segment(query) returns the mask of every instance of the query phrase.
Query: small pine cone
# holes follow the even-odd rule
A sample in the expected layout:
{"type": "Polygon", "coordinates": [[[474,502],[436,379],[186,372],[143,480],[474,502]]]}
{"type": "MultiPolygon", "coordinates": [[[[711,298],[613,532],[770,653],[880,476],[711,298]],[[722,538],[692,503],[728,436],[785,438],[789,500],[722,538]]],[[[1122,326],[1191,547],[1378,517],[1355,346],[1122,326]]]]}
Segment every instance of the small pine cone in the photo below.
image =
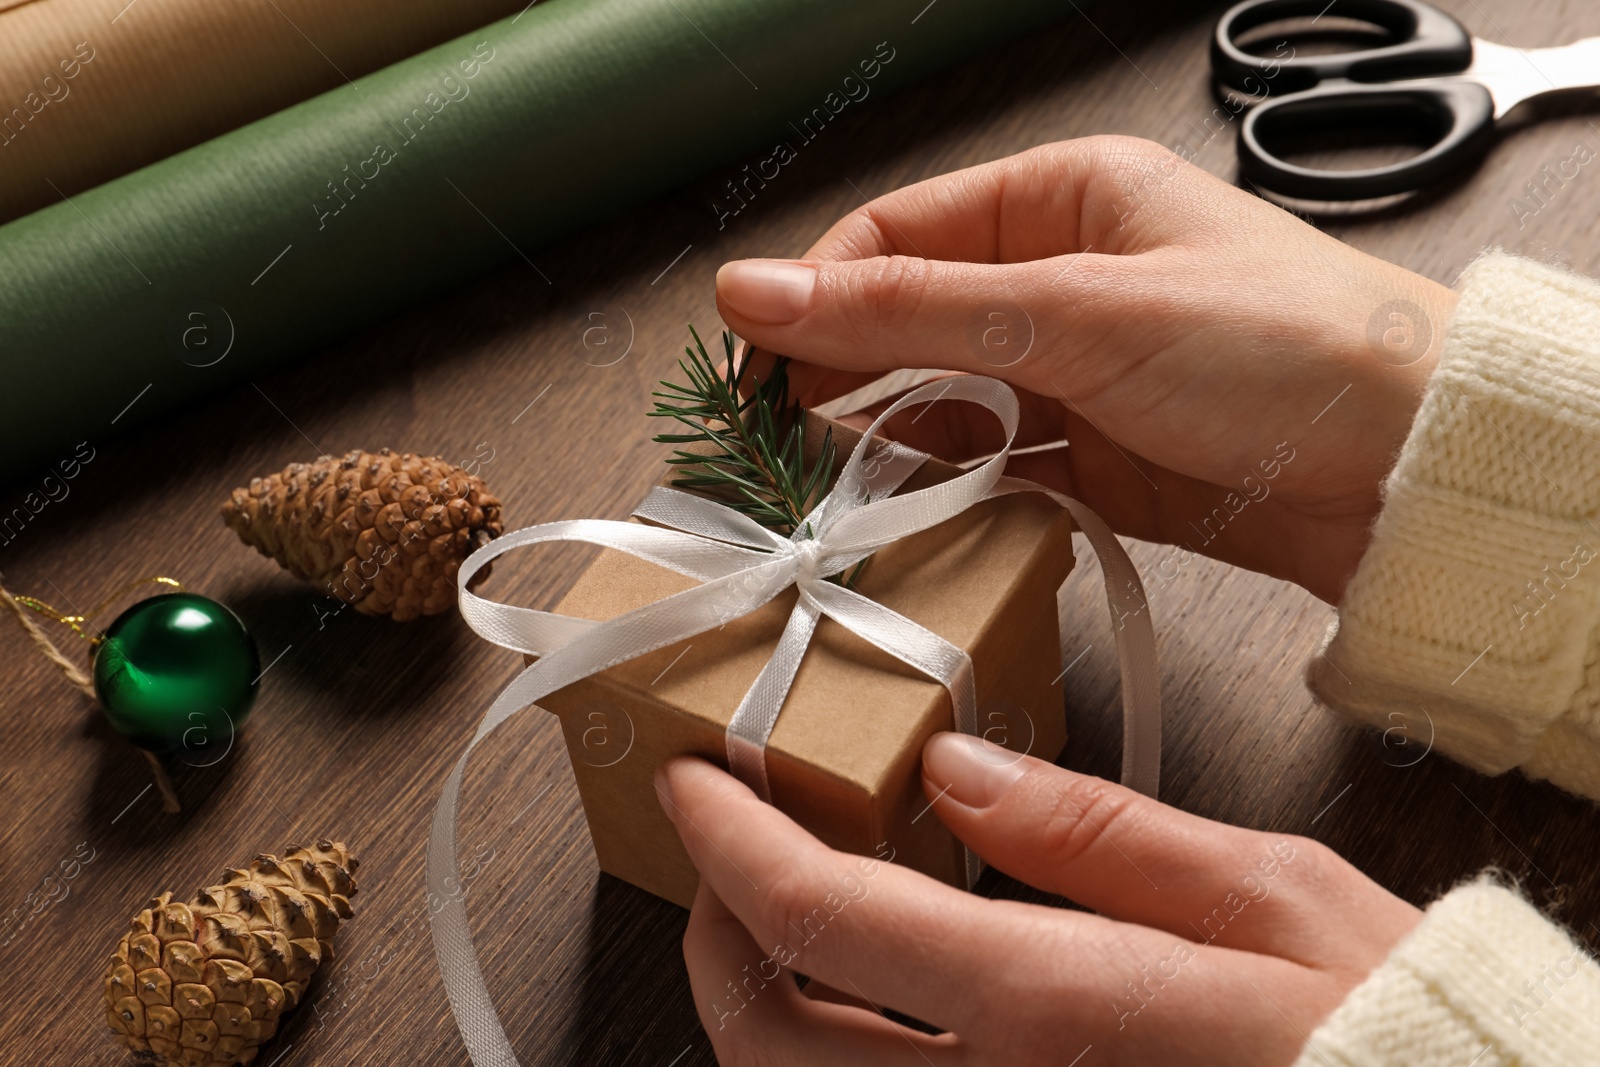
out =
{"type": "Polygon", "coordinates": [[[351,872],[359,866],[344,844],[323,840],[311,848],[290,846],[283,860],[260,854],[245,869],[224,871],[223,882],[200,891],[187,903],[174,902],[170,892],[155,897],[135,916],[112,956],[104,985],[105,1017],[120,1042],[134,1052],[137,1062],[188,1067],[222,1067],[254,1060],[260,1047],[275,1035],[280,1016],[298,1005],[319,966],[333,959],[332,938],[341,920],[353,915],[348,898],[357,891],[351,872]]]}
{"type": "MultiPolygon", "coordinates": [[[[235,488],[221,509],[225,522],[241,539],[297,576],[312,581],[367,615],[391,615],[397,622],[447,611],[456,601],[456,575],[465,557],[503,532],[500,503],[480,478],[439,458],[395,453],[386,447],[375,454],[355,449],[339,458],[324,455],[311,463],[290,464],[282,473],[253,479],[247,488],[235,488]]],[[[490,573],[487,565],[475,575],[474,586],[490,573]]]]}

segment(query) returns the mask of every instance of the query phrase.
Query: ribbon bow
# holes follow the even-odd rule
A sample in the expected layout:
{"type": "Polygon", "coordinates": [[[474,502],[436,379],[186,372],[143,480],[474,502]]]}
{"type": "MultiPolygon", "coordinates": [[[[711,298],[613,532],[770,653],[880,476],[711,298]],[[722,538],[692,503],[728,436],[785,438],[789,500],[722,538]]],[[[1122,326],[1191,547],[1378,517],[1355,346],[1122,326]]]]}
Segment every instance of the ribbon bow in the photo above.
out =
{"type": "MultiPolygon", "coordinates": [[[[622,662],[681,641],[754,611],[793,584],[800,594],[776,649],[739,705],[726,731],[730,770],[765,799],[769,799],[764,750],[818,621],[823,614],[944,685],[950,693],[957,729],[977,733],[972,662],[965,651],[898,613],[827,579],[855,565],[883,546],[941,523],[983,500],[1015,492],[1042,492],[1066,508],[1100,559],[1117,638],[1124,711],[1123,783],[1155,796],[1159,774],[1160,711],[1153,631],[1137,571],[1108,526],[1084,504],[1034,483],[1003,475],[1018,425],[1018,404],[1012,388],[990,377],[962,376],[922,385],[895,402],[875,421],[844,464],[833,490],[817,504],[791,537],[783,537],[722,504],[671,489],[655,487],[633,514],[660,525],[598,520],[555,521],[505,535],[468,556],[458,575],[461,614],[479,635],[507,648],[539,656],[494,701],[447,779],[434,814],[427,855],[432,935],[443,979],[464,1042],[476,1067],[514,1067],[518,1063],[482,979],[461,894],[452,888],[457,865],[456,818],[464,768],[473,749],[503,721],[556,690],[622,662]],[[699,580],[700,585],[600,623],[489,601],[467,590],[473,575],[496,557],[520,546],[554,541],[582,541],[622,551],[699,580]],[[1006,444],[994,457],[958,477],[898,497],[892,494],[929,456],[874,436],[888,418],[908,406],[940,398],[971,401],[990,409],[1005,427],[1006,444]]],[[[981,868],[969,851],[967,869],[969,886],[981,868]]]]}

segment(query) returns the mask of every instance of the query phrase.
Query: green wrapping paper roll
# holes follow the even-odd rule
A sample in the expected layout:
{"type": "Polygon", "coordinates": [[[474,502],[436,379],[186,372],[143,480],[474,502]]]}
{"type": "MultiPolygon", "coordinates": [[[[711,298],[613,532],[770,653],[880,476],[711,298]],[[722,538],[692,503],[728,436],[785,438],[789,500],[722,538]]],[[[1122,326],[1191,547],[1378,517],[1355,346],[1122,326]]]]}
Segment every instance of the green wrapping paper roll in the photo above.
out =
{"type": "Polygon", "coordinates": [[[123,0],[35,0],[19,4],[0,1],[0,221],[8,221],[344,83],[522,9],[527,0],[123,0]]]}
{"type": "Polygon", "coordinates": [[[1053,0],[668,0],[549,0],[521,13],[229,133],[0,228],[0,394],[10,411],[0,423],[0,480],[17,477],[91,442],[322,346],[364,325],[461,283],[539,243],[677,185],[721,161],[783,136],[871,76],[872,93],[905,83],[952,59],[1060,13],[1053,0]]]}

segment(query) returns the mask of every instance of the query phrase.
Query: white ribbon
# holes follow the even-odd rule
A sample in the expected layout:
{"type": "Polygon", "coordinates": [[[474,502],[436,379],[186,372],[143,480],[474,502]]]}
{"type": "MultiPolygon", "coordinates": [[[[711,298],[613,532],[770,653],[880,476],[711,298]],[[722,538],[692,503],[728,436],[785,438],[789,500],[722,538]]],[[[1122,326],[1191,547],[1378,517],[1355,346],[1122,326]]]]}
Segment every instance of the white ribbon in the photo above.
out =
{"type": "MultiPolygon", "coordinates": [[[[1159,681],[1151,621],[1137,571],[1111,530],[1084,504],[1033,483],[1003,475],[1018,424],[1018,404],[1012,388],[992,378],[964,376],[927,384],[903,396],[880,415],[844,464],[834,487],[788,539],[723,505],[676,490],[655,487],[634,514],[659,526],[601,520],[560,521],[506,534],[467,557],[458,576],[461,615],[481,636],[504,647],[540,657],[499,693],[448,777],[434,814],[427,855],[432,935],[441,973],[463,1040],[476,1067],[515,1067],[518,1063],[482,978],[462,897],[452,889],[457,867],[456,822],[463,771],[474,748],[501,723],[552,692],[619,663],[681,641],[754,611],[793,584],[799,598],[773,654],[737,708],[726,732],[730,769],[763,798],[768,799],[764,749],[818,621],[823,614],[944,685],[950,693],[956,729],[977,733],[972,663],[966,652],[908,618],[826,578],[853,566],[884,546],[941,523],[983,500],[1019,491],[1042,492],[1067,508],[1100,560],[1116,632],[1124,710],[1123,783],[1154,797],[1158,786],[1160,739],[1159,681]],[[488,601],[467,590],[473,575],[496,557],[522,545],[577,540],[623,551],[699,580],[699,585],[602,623],[488,601]],[[888,418],[908,406],[938,398],[970,401],[990,409],[1003,423],[1007,444],[992,458],[958,477],[898,497],[892,493],[928,458],[926,454],[874,436],[888,418]]],[[[980,868],[970,851],[966,869],[970,887],[980,868]]],[[[1062,619],[1063,670],[1067,629],[1062,619]]]]}

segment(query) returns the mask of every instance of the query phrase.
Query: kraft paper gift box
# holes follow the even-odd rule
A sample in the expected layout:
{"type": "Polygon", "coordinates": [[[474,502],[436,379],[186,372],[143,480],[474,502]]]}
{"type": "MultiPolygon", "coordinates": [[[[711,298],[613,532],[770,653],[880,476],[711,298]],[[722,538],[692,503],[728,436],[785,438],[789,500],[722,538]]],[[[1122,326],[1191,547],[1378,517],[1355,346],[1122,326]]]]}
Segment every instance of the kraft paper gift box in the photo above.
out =
{"type": "MultiPolygon", "coordinates": [[[[954,885],[965,885],[963,849],[930,808],[921,784],[921,747],[933,733],[953,728],[951,700],[944,687],[825,617],[819,622],[765,753],[773,803],[832,848],[900,863],[954,885]]],[[[749,615],[581,680],[539,702],[559,717],[601,870],[687,908],[697,889],[697,872],[657,800],[653,771],[674,755],[695,754],[726,768],[725,728],[744,694],[772,653],[798,596],[793,587],[749,615]]],[[[1056,591],[1072,568],[1071,520],[1065,510],[1040,493],[1015,493],[981,503],[939,525],[885,547],[871,556],[853,588],[965,649],[974,661],[978,728],[992,743],[1052,761],[1064,745],[1056,591]]],[[[586,570],[555,610],[566,615],[603,621],[691,587],[695,580],[609,548],[586,570]]],[[[824,427],[832,429],[840,468],[862,434],[812,414],[807,425],[808,458],[820,450],[824,427]]],[[[897,492],[902,494],[960,475],[958,468],[930,458],[897,492]]]]}

